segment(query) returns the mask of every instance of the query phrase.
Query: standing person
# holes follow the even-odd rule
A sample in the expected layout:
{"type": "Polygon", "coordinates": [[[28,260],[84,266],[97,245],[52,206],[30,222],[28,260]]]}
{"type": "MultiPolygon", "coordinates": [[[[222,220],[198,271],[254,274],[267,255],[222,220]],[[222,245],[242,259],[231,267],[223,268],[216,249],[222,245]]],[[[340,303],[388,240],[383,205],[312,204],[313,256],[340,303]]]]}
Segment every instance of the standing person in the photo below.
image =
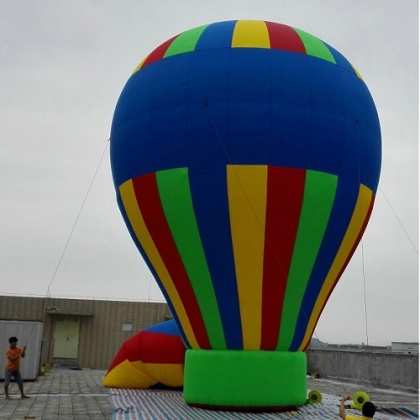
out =
{"type": "Polygon", "coordinates": [[[11,399],[9,395],[9,384],[12,377],[14,377],[19,389],[22,398],[30,398],[24,394],[23,385],[23,381],[22,377],[20,373],[20,358],[25,356],[26,345],[22,349],[16,346],[18,341],[16,337],[9,337],[9,347],[6,352],[7,361],[5,371],[5,382],[4,380],[5,397],[7,400],[11,399]]]}
{"type": "Polygon", "coordinates": [[[365,402],[362,407],[362,417],[358,417],[346,414],[345,413],[345,408],[344,403],[347,401],[351,399],[351,397],[347,395],[342,398],[341,403],[339,409],[339,416],[344,420],[372,420],[374,415],[376,411],[376,407],[375,406],[372,402],[368,401],[365,402]]]}

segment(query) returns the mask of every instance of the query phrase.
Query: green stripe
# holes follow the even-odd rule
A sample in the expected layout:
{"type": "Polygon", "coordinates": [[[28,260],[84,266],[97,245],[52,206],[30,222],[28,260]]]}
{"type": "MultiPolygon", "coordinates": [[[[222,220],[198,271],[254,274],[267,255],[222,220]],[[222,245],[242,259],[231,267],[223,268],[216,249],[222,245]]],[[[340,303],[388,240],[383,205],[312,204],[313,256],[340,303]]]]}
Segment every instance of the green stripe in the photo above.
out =
{"type": "Polygon", "coordinates": [[[337,176],[315,171],[307,171],[306,176],[305,188],[300,220],[289,274],[287,283],[283,305],[279,339],[276,350],[288,350],[293,339],[300,309],[309,279],[321,245],[328,222],[333,204],[337,186],[337,176]]]}
{"type": "Polygon", "coordinates": [[[292,28],[297,32],[301,39],[305,47],[307,55],[314,56],[331,62],[337,64],[332,54],[329,49],[323,41],[312,35],[306,32],[296,28],[292,28]]]}
{"type": "Polygon", "coordinates": [[[194,51],[197,42],[203,32],[209,25],[204,25],[184,32],[174,39],[174,40],[170,45],[165,53],[163,58],[178,54],[194,51]]]}
{"type": "Polygon", "coordinates": [[[202,314],[212,348],[217,349],[227,349],[220,315],[216,298],[196,221],[191,195],[187,168],[181,168],[156,172],[157,184],[165,215],[175,242],[188,276],[202,314]]]}

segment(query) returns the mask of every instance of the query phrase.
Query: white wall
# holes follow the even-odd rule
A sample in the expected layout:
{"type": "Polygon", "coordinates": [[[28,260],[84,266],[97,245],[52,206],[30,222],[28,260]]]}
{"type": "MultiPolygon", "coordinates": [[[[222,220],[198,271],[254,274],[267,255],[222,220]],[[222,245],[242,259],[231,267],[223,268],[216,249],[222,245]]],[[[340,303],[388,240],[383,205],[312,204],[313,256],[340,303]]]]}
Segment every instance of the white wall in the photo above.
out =
{"type": "Polygon", "coordinates": [[[0,370],[0,379],[4,381],[4,368],[7,362],[5,354],[9,344],[8,339],[13,336],[18,338],[17,346],[22,348],[26,346],[26,356],[20,360],[20,371],[24,380],[33,380],[37,378],[39,371],[42,346],[42,322],[18,321],[8,321],[0,320],[0,348],[2,348],[3,359],[2,357],[3,366],[0,370]]]}

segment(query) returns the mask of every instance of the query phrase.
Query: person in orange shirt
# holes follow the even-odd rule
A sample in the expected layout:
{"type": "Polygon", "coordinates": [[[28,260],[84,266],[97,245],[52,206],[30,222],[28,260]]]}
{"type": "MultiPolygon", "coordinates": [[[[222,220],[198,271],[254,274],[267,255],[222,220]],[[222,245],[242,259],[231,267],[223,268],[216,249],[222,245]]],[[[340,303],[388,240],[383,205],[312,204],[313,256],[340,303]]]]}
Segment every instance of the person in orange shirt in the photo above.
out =
{"type": "Polygon", "coordinates": [[[23,381],[22,377],[20,373],[20,358],[25,356],[26,345],[22,349],[16,346],[18,341],[16,337],[9,337],[9,347],[6,352],[7,362],[5,370],[5,382],[4,380],[5,397],[7,400],[11,400],[9,393],[9,384],[12,377],[14,377],[16,382],[18,385],[21,396],[21,398],[29,398],[24,394],[23,385],[23,381]]]}

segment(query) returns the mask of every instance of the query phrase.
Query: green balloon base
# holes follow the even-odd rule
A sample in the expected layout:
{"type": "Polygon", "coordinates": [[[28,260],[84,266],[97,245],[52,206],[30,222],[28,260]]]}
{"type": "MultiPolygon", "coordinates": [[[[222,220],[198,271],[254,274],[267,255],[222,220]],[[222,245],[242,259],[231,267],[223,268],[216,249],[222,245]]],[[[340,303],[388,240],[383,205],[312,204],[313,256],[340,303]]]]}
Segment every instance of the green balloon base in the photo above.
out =
{"type": "Polygon", "coordinates": [[[286,410],[295,408],[306,403],[307,399],[307,360],[305,352],[267,351],[206,350],[187,350],[185,361],[184,384],[183,397],[187,404],[194,406],[211,409],[239,411],[263,411],[286,410]]]}

